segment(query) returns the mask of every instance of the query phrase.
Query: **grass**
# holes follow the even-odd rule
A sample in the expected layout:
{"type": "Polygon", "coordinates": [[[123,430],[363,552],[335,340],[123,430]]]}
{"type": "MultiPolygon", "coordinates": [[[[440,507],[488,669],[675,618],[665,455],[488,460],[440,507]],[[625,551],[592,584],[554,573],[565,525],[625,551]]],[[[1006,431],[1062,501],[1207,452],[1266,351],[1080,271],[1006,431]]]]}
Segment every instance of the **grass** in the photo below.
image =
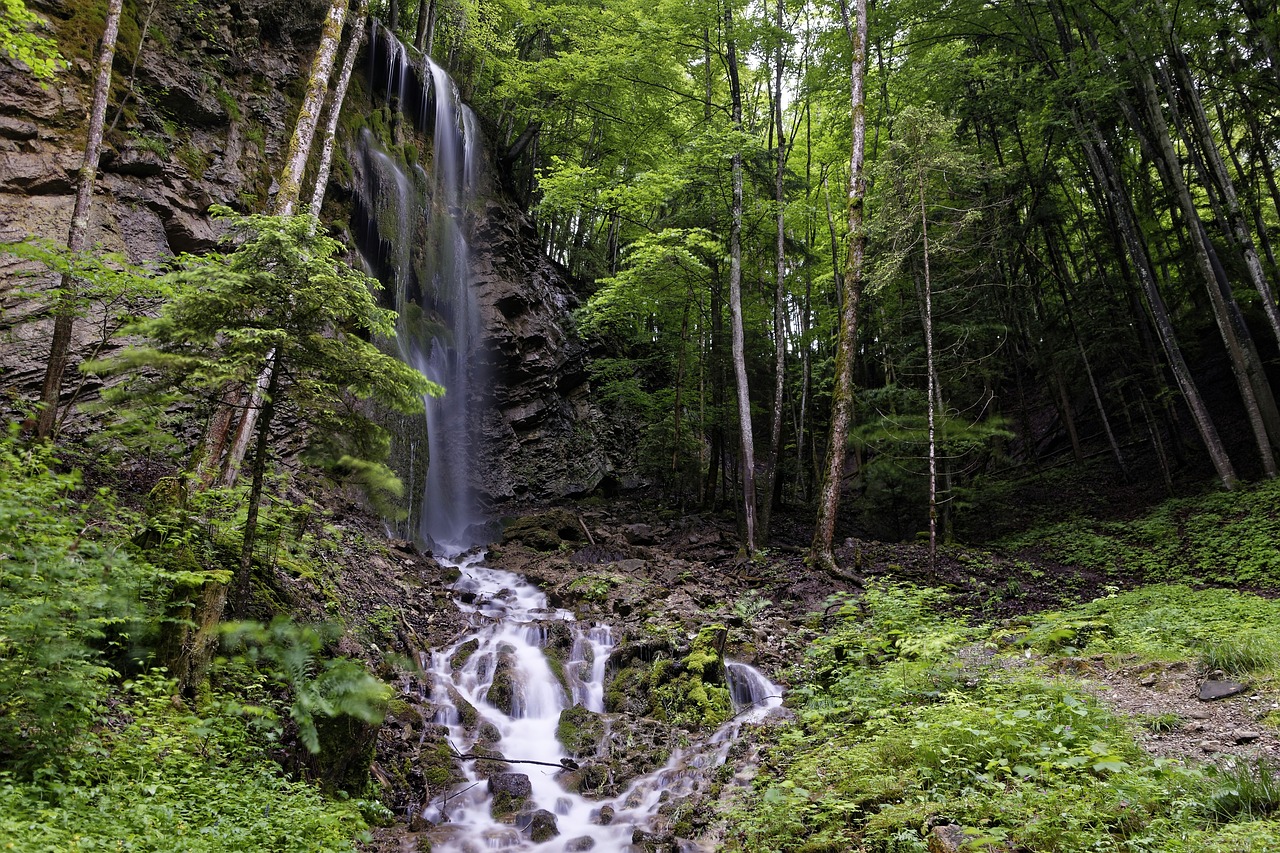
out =
{"type": "Polygon", "coordinates": [[[1141,516],[1127,520],[1081,516],[1039,526],[1029,532],[1006,537],[1000,544],[1003,550],[1031,549],[1060,562],[1105,571],[1118,578],[1137,578],[1144,582],[1205,584],[1280,589],[1280,551],[1274,544],[1280,540],[1280,481],[1268,481],[1229,492],[1217,492],[1196,497],[1169,500],[1141,516]]]}
{"type": "MultiPolygon", "coordinates": [[[[1138,730],[1173,731],[1184,723],[1175,713],[1135,719],[1117,715],[1066,680],[1023,658],[1022,646],[1014,646],[1015,663],[982,651],[988,631],[960,626],[938,615],[940,592],[873,582],[861,604],[846,603],[836,625],[812,644],[807,661],[795,672],[797,721],[773,733],[754,791],[730,816],[726,849],[740,851],[859,851],[863,853],[926,853],[928,826],[958,822],[970,835],[970,845],[1064,853],[1088,850],[1145,851],[1164,853],[1280,849],[1280,823],[1276,823],[1278,776],[1270,765],[1242,765],[1219,771],[1151,757],[1137,745],[1138,730]]],[[[1197,656],[1210,648],[1226,648],[1239,633],[1257,632],[1260,645],[1278,605],[1253,596],[1172,586],[1115,595],[1066,612],[1047,615],[1020,630],[1024,640],[1056,653],[1141,651],[1149,657],[1197,656]]],[[[1275,666],[1265,650],[1259,655],[1221,663],[1264,669],[1275,666]]]]}

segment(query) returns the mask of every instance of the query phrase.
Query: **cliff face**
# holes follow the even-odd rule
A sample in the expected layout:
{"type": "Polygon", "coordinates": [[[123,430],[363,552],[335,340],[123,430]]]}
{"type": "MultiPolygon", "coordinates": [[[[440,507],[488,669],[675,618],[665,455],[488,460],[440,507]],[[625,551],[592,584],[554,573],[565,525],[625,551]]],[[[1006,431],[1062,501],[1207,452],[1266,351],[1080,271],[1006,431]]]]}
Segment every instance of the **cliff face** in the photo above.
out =
{"type": "MultiPolygon", "coordinates": [[[[137,264],[159,263],[179,252],[204,252],[216,246],[218,233],[206,210],[216,202],[249,212],[267,209],[326,5],[316,0],[246,0],[210,8],[201,3],[156,4],[147,24],[147,8],[126,10],[116,60],[105,150],[95,192],[93,241],[137,264]]],[[[515,205],[493,191],[470,211],[472,279],[482,313],[482,346],[476,357],[488,368],[489,382],[471,391],[482,403],[474,434],[484,437],[474,485],[490,500],[554,497],[586,490],[597,484],[606,469],[592,439],[583,352],[572,331],[569,312],[577,302],[560,269],[541,255],[533,228],[515,205]]],[[[75,174],[82,155],[92,58],[102,15],[89,0],[50,0],[28,4],[51,21],[73,68],[45,86],[0,58],[0,242],[33,236],[65,242],[73,201],[75,174]]],[[[31,403],[42,377],[52,320],[46,315],[53,276],[0,254],[0,404],[10,417],[31,403]]],[[[342,129],[347,160],[336,167],[324,215],[341,231],[353,220],[361,177],[353,166],[359,129],[380,119],[369,93],[378,83],[365,79],[348,98],[342,129]]],[[[99,304],[77,328],[72,367],[99,352],[112,308],[99,304]]],[[[93,395],[93,386],[76,387],[68,381],[63,404],[93,395]]],[[[73,433],[86,427],[73,413],[63,427],[73,433]]]]}

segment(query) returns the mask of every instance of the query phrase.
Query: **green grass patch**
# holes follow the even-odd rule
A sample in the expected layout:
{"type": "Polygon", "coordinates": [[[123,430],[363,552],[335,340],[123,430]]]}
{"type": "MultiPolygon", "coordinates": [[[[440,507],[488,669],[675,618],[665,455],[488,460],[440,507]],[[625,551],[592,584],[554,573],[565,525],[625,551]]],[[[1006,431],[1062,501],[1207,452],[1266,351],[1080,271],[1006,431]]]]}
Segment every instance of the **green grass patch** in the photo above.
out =
{"type": "MultiPolygon", "coordinates": [[[[1118,716],[1067,682],[1035,666],[992,657],[983,632],[939,617],[940,592],[873,582],[861,603],[846,600],[835,624],[813,643],[806,664],[797,671],[797,721],[774,732],[752,795],[730,815],[726,849],[744,851],[861,851],[865,853],[926,853],[928,826],[958,822],[970,835],[970,846],[1073,853],[1084,850],[1171,851],[1280,849],[1280,825],[1275,824],[1275,774],[1266,765],[1211,772],[1148,756],[1135,742],[1139,726],[1165,731],[1182,723],[1171,715],[1141,721],[1118,716]]],[[[1060,649],[1067,643],[1136,645],[1140,639],[1152,650],[1188,650],[1200,631],[1224,630],[1230,619],[1255,624],[1268,617],[1270,601],[1182,587],[1126,593],[1044,621],[1040,636],[1060,649]],[[1158,602],[1180,613],[1145,620],[1141,613],[1158,602]],[[1168,634],[1157,637],[1148,629],[1162,625],[1168,634]]]]}
{"type": "Polygon", "coordinates": [[[364,817],[386,811],[374,803],[326,798],[312,785],[287,779],[266,753],[264,743],[246,717],[227,712],[225,696],[210,705],[205,715],[192,714],[170,702],[171,683],[157,677],[131,682],[103,724],[69,751],[58,774],[25,779],[0,772],[0,839],[23,851],[113,850],[150,851],[349,851],[368,828],[364,817]]]}
{"type": "MultiPolygon", "coordinates": [[[[1194,660],[1206,671],[1220,669],[1232,675],[1273,674],[1280,670],[1280,636],[1274,628],[1280,624],[1280,601],[1223,589],[1196,589],[1183,585],[1153,585],[1098,599],[1067,611],[1038,614],[1029,620],[1020,644],[1046,652],[1064,651],[1093,654],[1137,654],[1148,659],[1169,661],[1194,660]]],[[[1010,628],[1011,636],[1018,636],[1020,629],[1010,628]]]]}
{"type": "Polygon", "coordinates": [[[1002,540],[1001,547],[1016,550],[1030,548],[1060,562],[1100,570],[1118,577],[1138,577],[1147,582],[1205,583],[1280,589],[1280,552],[1275,543],[1280,540],[1280,481],[1270,481],[1232,491],[1167,501],[1141,517],[1129,520],[1072,518],[1002,540]]]}

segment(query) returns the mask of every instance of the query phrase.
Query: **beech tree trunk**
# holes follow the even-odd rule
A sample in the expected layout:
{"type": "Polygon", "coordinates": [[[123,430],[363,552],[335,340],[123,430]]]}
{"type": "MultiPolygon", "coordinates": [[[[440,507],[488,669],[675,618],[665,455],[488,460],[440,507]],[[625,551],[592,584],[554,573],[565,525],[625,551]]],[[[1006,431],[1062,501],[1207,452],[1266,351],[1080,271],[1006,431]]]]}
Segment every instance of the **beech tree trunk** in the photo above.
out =
{"type": "Polygon", "coordinates": [[[357,55],[365,34],[368,0],[359,0],[355,13],[356,17],[333,94],[329,103],[329,108],[315,184],[310,206],[310,215],[318,221],[329,178],[338,123],[357,55]]]}
{"type": "MultiPolygon", "coordinates": [[[[1188,186],[1182,176],[1182,168],[1165,122],[1154,79],[1148,70],[1140,71],[1140,88],[1150,129],[1150,142],[1156,149],[1153,154],[1178,204],[1189,233],[1189,243],[1210,299],[1216,323],[1229,356],[1264,470],[1269,478],[1276,476],[1276,466],[1262,407],[1267,401],[1274,412],[1274,401],[1258,360],[1249,339],[1247,347],[1240,334],[1244,322],[1232,322],[1239,311],[1222,268],[1211,255],[1213,251],[1188,186]]],[[[1149,136],[1133,117],[1134,131],[1144,137],[1149,136]]]]}
{"type": "MultiPolygon", "coordinates": [[[[748,384],[745,360],[745,340],[742,309],[741,278],[742,249],[741,232],[743,209],[743,172],[742,157],[736,141],[731,163],[732,181],[732,200],[730,236],[729,300],[731,320],[731,343],[737,400],[740,440],[740,461],[744,533],[744,544],[748,554],[754,553],[756,546],[756,506],[753,438],[748,384]]],[[[724,15],[733,127],[740,134],[743,128],[742,102],[731,4],[726,2],[724,15]]]]}
{"type": "Polygon", "coordinates": [[[931,571],[935,571],[937,563],[937,538],[938,520],[937,487],[938,478],[936,440],[936,409],[941,396],[937,381],[934,359],[931,281],[927,211],[923,166],[917,163],[917,187],[919,192],[924,276],[923,291],[923,326],[926,353],[928,461],[929,475],[928,489],[929,539],[929,562],[931,571]]]}
{"type": "Polygon", "coordinates": [[[306,91],[292,135],[274,206],[274,214],[280,216],[292,215],[299,199],[303,177],[332,73],[348,8],[348,0],[332,0],[323,28],[322,36],[310,69],[306,91]]]}
{"type": "MultiPolygon", "coordinates": [[[[77,189],[68,236],[68,247],[73,253],[84,252],[90,245],[90,223],[93,192],[100,155],[112,74],[112,66],[119,29],[123,0],[109,0],[101,47],[93,89],[84,154],[77,178],[77,189]]],[[[63,379],[69,361],[70,347],[78,305],[78,284],[74,278],[64,274],[59,276],[55,292],[54,321],[49,354],[40,397],[41,408],[36,421],[35,436],[39,439],[46,439],[55,432],[63,379]]]]}
{"type": "Polygon", "coordinates": [[[866,190],[864,170],[866,126],[865,105],[865,77],[867,53],[867,0],[855,0],[852,21],[848,0],[841,0],[840,8],[844,26],[853,46],[850,81],[852,129],[848,205],[848,256],[841,285],[842,303],[840,310],[829,443],[819,500],[814,537],[810,548],[812,563],[838,577],[854,580],[859,579],[844,574],[835,561],[832,546],[840,497],[848,438],[853,412],[853,389],[852,384],[859,305],[862,291],[865,245],[864,210],[866,190]]]}
{"type": "Polygon", "coordinates": [[[1171,372],[1192,414],[1193,420],[1224,488],[1233,489],[1239,480],[1221,442],[1209,412],[1195,384],[1177,341],[1172,323],[1158,288],[1131,206],[1132,202],[1126,192],[1108,148],[1097,128],[1091,125],[1086,129],[1078,116],[1073,116],[1084,143],[1083,147],[1091,168],[1106,193],[1144,294],[1171,372]]]}

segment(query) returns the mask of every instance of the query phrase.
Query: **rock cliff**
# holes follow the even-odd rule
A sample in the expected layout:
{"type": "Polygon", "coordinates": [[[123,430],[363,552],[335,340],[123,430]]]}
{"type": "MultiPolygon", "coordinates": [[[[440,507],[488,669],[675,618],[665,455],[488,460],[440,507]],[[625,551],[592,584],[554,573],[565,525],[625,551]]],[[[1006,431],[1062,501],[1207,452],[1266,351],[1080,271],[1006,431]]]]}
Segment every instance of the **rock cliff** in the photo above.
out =
{"type": "MultiPolygon", "coordinates": [[[[95,196],[94,241],[136,263],[160,265],[176,253],[212,250],[219,236],[206,211],[215,202],[248,211],[266,210],[301,92],[303,73],[317,42],[326,4],[313,0],[246,0],[213,7],[198,3],[156,4],[148,19],[147,8],[126,9],[116,61],[106,143],[95,196]]],[[[573,333],[570,313],[577,301],[561,269],[541,254],[534,229],[519,208],[495,188],[470,211],[472,280],[482,312],[482,346],[479,355],[491,380],[472,392],[483,400],[474,433],[483,437],[475,485],[489,501],[563,496],[592,489],[608,470],[592,432],[584,349],[573,333]]],[[[34,236],[65,241],[82,147],[90,81],[89,69],[102,14],[90,0],[38,0],[28,5],[51,21],[72,69],[44,85],[0,58],[0,242],[34,236]]],[[[53,276],[0,254],[0,404],[10,418],[30,405],[42,375],[51,321],[46,312],[53,276]]],[[[334,228],[358,241],[361,182],[356,149],[363,128],[397,120],[373,96],[378,80],[356,81],[344,112],[340,153],[324,214],[334,228]]],[[[112,306],[98,305],[77,328],[72,365],[97,353],[111,324],[112,306]]],[[[93,387],[66,387],[63,406],[92,395],[93,387]]],[[[73,413],[63,427],[73,432],[88,426],[73,413]]],[[[405,146],[409,156],[430,147],[405,146]]]]}

